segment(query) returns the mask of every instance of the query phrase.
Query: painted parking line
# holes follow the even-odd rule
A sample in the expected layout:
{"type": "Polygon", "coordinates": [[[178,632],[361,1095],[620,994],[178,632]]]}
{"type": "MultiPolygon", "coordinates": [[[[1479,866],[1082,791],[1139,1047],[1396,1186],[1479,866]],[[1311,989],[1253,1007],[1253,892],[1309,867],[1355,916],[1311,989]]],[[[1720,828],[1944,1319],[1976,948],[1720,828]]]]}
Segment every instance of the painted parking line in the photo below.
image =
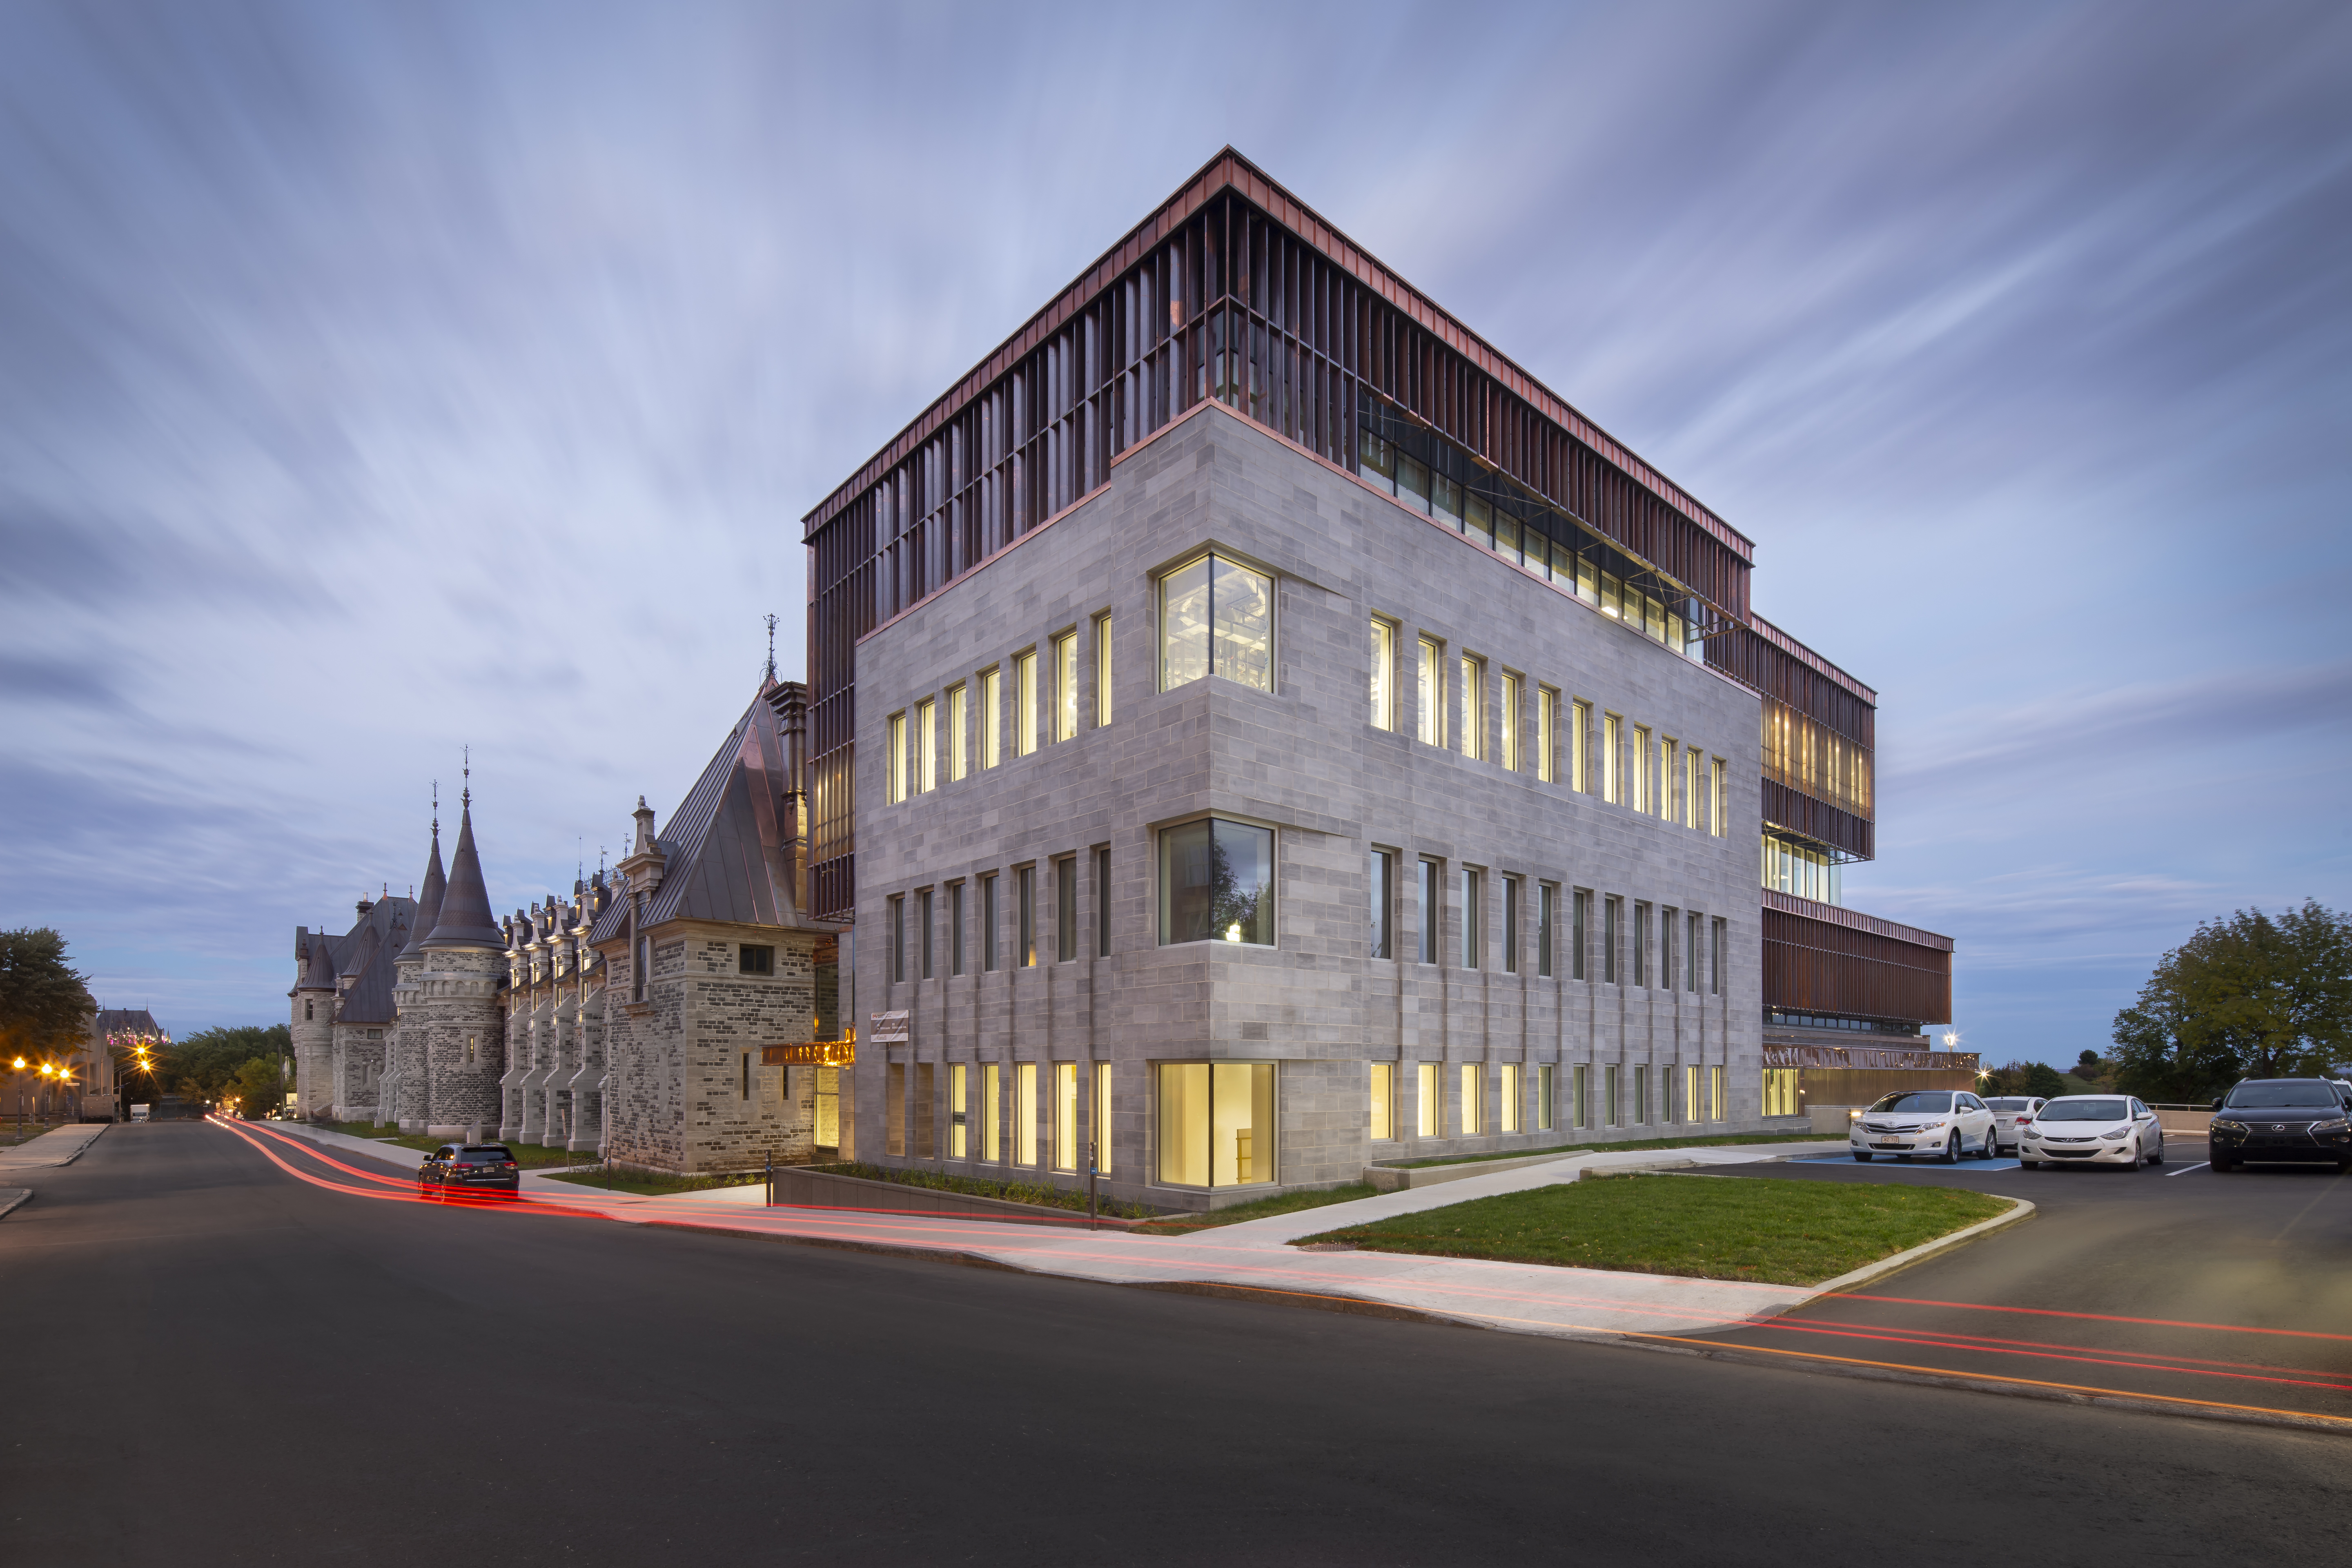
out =
{"type": "Polygon", "coordinates": [[[2200,1162],[2194,1163],[2169,1170],[2165,1173],[2168,1176],[2175,1176],[2210,1168],[2207,1162],[2200,1162]]]}
{"type": "MultiPolygon", "coordinates": [[[[1959,1163],[1947,1168],[1956,1171],[1994,1172],[2021,1169],[2021,1163],[2016,1158],[2000,1158],[1990,1161],[1980,1160],[1972,1155],[1964,1155],[1959,1163]]],[[[1892,1154],[1880,1152],[1871,1164],[1882,1160],[1895,1167],[1907,1166],[1937,1169],[1938,1163],[1934,1156],[1915,1157],[1907,1163],[1892,1154]]],[[[1851,1154],[1799,1157],[1789,1162],[1843,1165],[1864,1163],[1853,1160],[1851,1154]]]]}

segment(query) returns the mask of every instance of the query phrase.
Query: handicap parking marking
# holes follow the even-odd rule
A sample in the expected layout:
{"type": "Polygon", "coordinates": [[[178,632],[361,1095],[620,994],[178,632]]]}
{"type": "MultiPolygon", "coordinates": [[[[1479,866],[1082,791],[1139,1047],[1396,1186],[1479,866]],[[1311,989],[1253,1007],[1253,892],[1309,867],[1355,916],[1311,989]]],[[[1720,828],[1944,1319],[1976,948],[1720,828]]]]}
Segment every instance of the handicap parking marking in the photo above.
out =
{"type": "Polygon", "coordinates": [[[1789,1162],[1843,1165],[1876,1164],[1882,1161],[1895,1168],[1943,1168],[1956,1171],[1995,1172],[2021,1169],[2021,1161],[2011,1156],[1985,1161],[1967,1154],[1955,1165],[1944,1168],[1934,1155],[1919,1156],[1905,1161],[1889,1152],[1879,1151],[1872,1162],[1857,1162],[1850,1154],[1805,1156],[1789,1162]]]}

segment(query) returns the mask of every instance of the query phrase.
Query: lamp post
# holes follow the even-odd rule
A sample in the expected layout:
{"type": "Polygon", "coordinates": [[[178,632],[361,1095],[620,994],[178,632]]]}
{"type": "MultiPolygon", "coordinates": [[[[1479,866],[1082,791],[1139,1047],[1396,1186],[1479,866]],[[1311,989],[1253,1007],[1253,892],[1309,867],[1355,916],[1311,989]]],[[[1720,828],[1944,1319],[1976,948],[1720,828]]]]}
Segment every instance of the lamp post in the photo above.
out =
{"type": "Polygon", "coordinates": [[[23,1142],[25,1109],[25,1084],[24,1074],[27,1064],[21,1056],[14,1059],[13,1069],[16,1075],[18,1089],[18,1123],[16,1142],[19,1143],[23,1142]]]}

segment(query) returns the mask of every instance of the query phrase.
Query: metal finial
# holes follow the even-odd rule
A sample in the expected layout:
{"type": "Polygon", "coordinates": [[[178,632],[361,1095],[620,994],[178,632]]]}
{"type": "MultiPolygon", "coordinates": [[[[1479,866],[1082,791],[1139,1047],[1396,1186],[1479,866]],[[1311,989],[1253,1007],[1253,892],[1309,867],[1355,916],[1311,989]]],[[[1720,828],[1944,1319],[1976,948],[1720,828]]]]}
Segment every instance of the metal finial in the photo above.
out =
{"type": "Polygon", "coordinates": [[[470,747],[467,743],[462,749],[462,763],[465,784],[461,793],[461,799],[464,807],[469,810],[470,803],[470,747]]]}
{"type": "Polygon", "coordinates": [[[766,679],[772,683],[776,679],[774,649],[775,630],[779,617],[772,612],[764,616],[768,634],[768,650],[766,665],[766,679]]]}
{"type": "Polygon", "coordinates": [[[433,781],[432,793],[433,806],[432,829],[434,837],[437,841],[438,824],[437,814],[437,779],[433,781]]]}

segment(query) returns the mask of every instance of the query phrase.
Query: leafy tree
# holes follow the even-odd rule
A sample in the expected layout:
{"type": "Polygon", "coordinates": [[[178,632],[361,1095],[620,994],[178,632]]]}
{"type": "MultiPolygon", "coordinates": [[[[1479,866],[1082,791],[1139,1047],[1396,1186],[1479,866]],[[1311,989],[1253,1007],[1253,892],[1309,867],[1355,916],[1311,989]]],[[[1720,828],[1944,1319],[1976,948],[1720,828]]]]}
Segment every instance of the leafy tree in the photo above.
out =
{"type": "Polygon", "coordinates": [[[2201,923],[2188,942],[2162,957],[2134,1004],[2117,1013],[2114,1027],[2117,1086],[2145,1098],[2186,1100],[2210,1097],[2242,1077],[2272,1077],[2322,1072],[2352,1038],[2352,919],[2310,901],[2273,917],[2257,909],[2201,923]]]}
{"type": "Polygon", "coordinates": [[[2062,1076],[2046,1064],[2036,1062],[2027,1066],[2022,1076],[2022,1089],[2025,1094],[2051,1099],[2067,1092],[2067,1087],[2062,1076]]]}
{"type": "Polygon", "coordinates": [[[157,1080],[183,1097],[208,1102],[240,1092],[233,1086],[247,1061],[266,1060],[273,1076],[278,1071],[278,1059],[291,1051],[290,1026],[281,1024],[269,1026],[216,1027],[200,1031],[166,1047],[157,1070],[157,1080]]]}
{"type": "Polygon", "coordinates": [[[246,1117],[257,1119],[281,1105],[285,1095],[281,1064],[278,1058],[256,1057],[245,1061],[226,1087],[226,1097],[236,1099],[238,1109],[246,1117]]]}
{"type": "Polygon", "coordinates": [[[29,1061],[59,1061],[86,1046],[95,1005],[86,987],[85,977],[66,964],[64,938],[51,928],[25,928],[0,932],[0,1047],[10,1061],[20,1055],[29,1061]]]}

